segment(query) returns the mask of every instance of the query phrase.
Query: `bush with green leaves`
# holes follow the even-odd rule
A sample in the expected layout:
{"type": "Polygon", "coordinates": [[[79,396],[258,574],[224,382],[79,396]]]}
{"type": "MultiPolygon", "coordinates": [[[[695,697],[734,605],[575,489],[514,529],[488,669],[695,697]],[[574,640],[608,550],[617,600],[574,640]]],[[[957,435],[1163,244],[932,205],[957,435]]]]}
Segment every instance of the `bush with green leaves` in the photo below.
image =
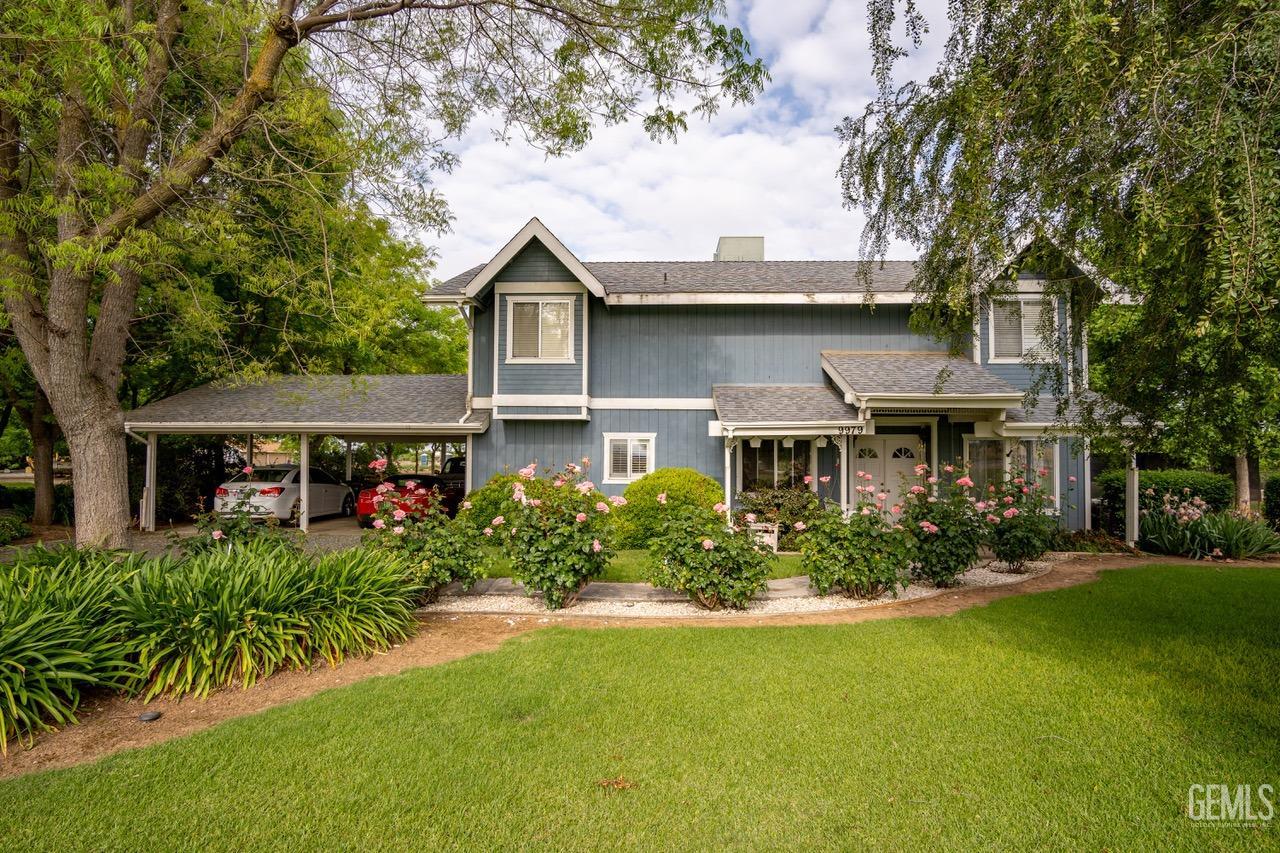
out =
{"type": "Polygon", "coordinates": [[[28,536],[31,532],[30,528],[21,517],[11,514],[0,514],[0,546],[7,545],[18,539],[28,536]]]}
{"type": "MultiPolygon", "coordinates": [[[[1231,509],[1235,503],[1235,487],[1233,479],[1227,475],[1186,469],[1153,469],[1139,471],[1139,508],[1158,509],[1165,494],[1200,497],[1211,512],[1231,509]]],[[[1109,471],[1093,479],[1093,492],[1098,496],[1100,515],[1103,524],[1112,528],[1118,533],[1122,531],[1126,496],[1126,471],[1109,471]]]]}
{"type": "MultiPolygon", "coordinates": [[[[1020,573],[1025,571],[1027,563],[1041,558],[1052,547],[1059,524],[1054,512],[1055,506],[1052,496],[1042,490],[1035,477],[1028,477],[1022,472],[1015,470],[1007,480],[989,489],[983,500],[975,502],[975,507],[987,523],[987,541],[996,557],[1006,564],[1009,571],[1020,573]]],[[[1047,470],[1041,469],[1038,476],[1047,477],[1047,470]]]]}
{"type": "Polygon", "coordinates": [[[1232,511],[1210,513],[1205,502],[1195,496],[1189,497],[1165,494],[1158,507],[1141,509],[1139,523],[1139,546],[1145,551],[1197,558],[1212,558],[1235,559],[1265,556],[1280,553],[1280,535],[1261,519],[1232,511]]]}
{"type": "Polygon", "coordinates": [[[951,465],[944,467],[945,479],[930,473],[925,464],[915,466],[915,479],[908,481],[908,487],[902,503],[902,524],[914,533],[916,544],[912,574],[914,578],[942,587],[954,586],[957,578],[977,562],[985,531],[973,493],[974,483],[961,468],[951,465]]]}
{"type": "Polygon", "coordinates": [[[125,689],[135,682],[138,672],[122,620],[113,609],[116,582],[136,571],[143,558],[69,548],[48,550],[40,546],[20,552],[13,563],[0,569],[0,753],[6,752],[8,740],[73,722],[84,690],[92,688],[125,689]]]}
{"type": "Polygon", "coordinates": [[[1262,509],[1263,516],[1275,529],[1280,530],[1280,473],[1270,477],[1265,484],[1262,509]]]}
{"type": "Polygon", "coordinates": [[[735,518],[740,525],[747,512],[753,514],[760,522],[777,524],[779,529],[779,550],[794,551],[799,549],[799,532],[794,528],[797,522],[803,523],[820,510],[821,502],[816,493],[805,486],[792,488],[758,489],[739,493],[735,499],[735,518]]]}
{"type": "MultiPolygon", "coordinates": [[[[493,476],[485,485],[468,493],[465,500],[460,506],[457,517],[477,534],[490,525],[491,520],[504,512],[509,501],[514,485],[523,480],[518,473],[502,473],[493,476]]],[[[524,489],[527,495],[532,498],[542,499],[546,497],[546,490],[551,488],[550,481],[542,478],[531,480],[524,480],[524,489]]]]}
{"type": "Polygon", "coordinates": [[[485,574],[490,558],[479,533],[463,519],[449,517],[438,501],[423,506],[412,504],[401,507],[397,501],[384,499],[380,493],[373,496],[376,506],[371,527],[363,537],[367,545],[395,556],[421,592],[421,602],[434,601],[444,587],[456,581],[468,589],[485,574]]]}
{"type": "MultiPolygon", "coordinates": [[[[34,511],[34,486],[29,483],[8,483],[0,486],[0,510],[10,510],[25,519],[30,519],[34,511]]],[[[74,497],[71,485],[67,483],[59,483],[54,485],[53,506],[53,520],[54,524],[70,525],[74,517],[74,497]]]]}
{"type": "Polygon", "coordinates": [[[760,546],[747,528],[726,523],[722,504],[719,510],[687,505],[663,513],[660,533],[650,541],[651,570],[649,579],[653,585],[685,593],[698,606],[711,610],[726,608],[744,609],[752,598],[765,590],[774,555],[760,546]]]}
{"type": "Polygon", "coordinates": [[[334,665],[348,655],[376,652],[410,635],[414,625],[413,602],[419,592],[397,559],[386,553],[358,548],[310,558],[277,542],[246,542],[223,549],[199,552],[179,562],[153,561],[127,579],[119,588],[117,610],[137,652],[145,700],[161,695],[207,695],[210,691],[238,683],[246,688],[280,669],[307,669],[318,654],[334,665]]]}
{"type": "Polygon", "coordinates": [[[621,495],[606,499],[586,477],[586,460],[581,466],[572,463],[546,478],[538,478],[534,462],[522,470],[511,484],[506,499],[481,533],[499,540],[511,561],[512,574],[530,594],[540,594],[548,609],[558,609],[573,601],[588,582],[602,573],[613,553],[610,544],[612,510],[627,503],[621,495]]]}
{"type": "Polygon", "coordinates": [[[665,496],[667,511],[687,505],[709,509],[724,499],[724,488],[718,481],[692,468],[658,468],[630,484],[623,493],[628,503],[618,510],[615,520],[618,548],[644,548],[660,532],[663,506],[656,499],[660,494],[665,496]]]}
{"type": "MultiPolygon", "coordinates": [[[[301,551],[302,544],[298,536],[281,528],[278,520],[273,514],[262,518],[252,513],[252,499],[258,490],[247,488],[242,490],[236,501],[229,508],[194,515],[195,535],[183,538],[171,531],[168,537],[171,547],[177,547],[185,556],[250,544],[263,544],[301,551]]],[[[245,473],[251,472],[252,468],[245,466],[245,473]]]]}
{"type": "Polygon", "coordinates": [[[812,586],[824,597],[837,589],[855,598],[875,598],[887,592],[896,596],[898,590],[906,585],[915,548],[915,535],[884,509],[883,502],[861,499],[854,510],[846,515],[837,504],[828,503],[807,522],[799,538],[803,564],[812,586]]]}

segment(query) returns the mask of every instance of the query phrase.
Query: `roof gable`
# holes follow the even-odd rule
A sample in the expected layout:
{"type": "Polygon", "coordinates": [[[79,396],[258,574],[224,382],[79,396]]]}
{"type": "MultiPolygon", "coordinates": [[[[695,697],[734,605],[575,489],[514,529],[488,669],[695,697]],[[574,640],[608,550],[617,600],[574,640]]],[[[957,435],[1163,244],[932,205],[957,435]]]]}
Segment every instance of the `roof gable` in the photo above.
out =
{"type": "Polygon", "coordinates": [[[606,292],[603,285],[541,221],[534,217],[473,277],[468,281],[461,293],[466,297],[474,299],[498,279],[500,275],[522,252],[536,243],[548,252],[570,275],[571,279],[581,283],[595,296],[604,297],[606,292]]]}

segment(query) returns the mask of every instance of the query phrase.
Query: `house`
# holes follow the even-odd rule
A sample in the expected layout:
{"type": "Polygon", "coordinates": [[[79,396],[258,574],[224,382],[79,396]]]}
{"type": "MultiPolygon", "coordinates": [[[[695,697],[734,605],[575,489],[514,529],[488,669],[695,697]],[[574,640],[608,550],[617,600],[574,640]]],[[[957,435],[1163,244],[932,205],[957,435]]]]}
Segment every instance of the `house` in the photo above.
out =
{"type": "MultiPolygon", "coordinates": [[[[1057,401],[1042,397],[1027,407],[1035,359],[1060,357],[1064,347],[1043,348],[1043,329],[1068,339],[1066,306],[1044,294],[1044,281],[1023,273],[1011,293],[982,308],[968,352],[953,357],[941,343],[909,329],[914,265],[900,260],[874,264],[863,277],[856,261],[766,261],[763,237],[722,237],[710,261],[582,262],[538,219],[533,219],[489,260],[445,281],[424,297],[427,302],[457,306],[469,326],[467,376],[287,377],[265,385],[198,388],[128,413],[129,430],[149,437],[165,432],[325,433],[358,439],[466,442],[468,489],[536,460],[544,471],[588,457],[594,481],[608,494],[621,494],[629,483],[660,466],[692,467],[722,482],[727,503],[741,490],[763,487],[810,488],[849,507],[856,502],[856,472],[867,472],[892,495],[916,465],[966,461],[979,485],[1013,468],[1029,470],[1056,499],[1067,527],[1088,528],[1088,444],[1057,422],[1057,401]]],[[[1065,356],[1085,364],[1086,351],[1065,356]]]]}

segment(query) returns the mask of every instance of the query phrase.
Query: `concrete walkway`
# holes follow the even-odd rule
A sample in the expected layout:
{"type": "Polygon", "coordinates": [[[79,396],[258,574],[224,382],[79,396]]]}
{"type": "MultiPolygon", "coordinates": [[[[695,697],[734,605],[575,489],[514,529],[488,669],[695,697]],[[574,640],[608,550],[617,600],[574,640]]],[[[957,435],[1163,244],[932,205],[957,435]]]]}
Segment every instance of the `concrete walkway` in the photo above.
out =
{"type": "MultiPolygon", "coordinates": [[[[687,595],[666,589],[656,588],[646,583],[592,581],[579,594],[577,601],[654,602],[685,603],[689,600],[687,595]]],[[[478,582],[468,590],[463,590],[460,584],[452,584],[444,589],[442,594],[448,596],[472,597],[479,596],[523,596],[527,593],[522,585],[508,578],[488,578],[478,582]]],[[[763,601],[802,598],[816,594],[809,586],[807,575],[789,578],[769,580],[767,591],[755,599],[763,601]]]]}

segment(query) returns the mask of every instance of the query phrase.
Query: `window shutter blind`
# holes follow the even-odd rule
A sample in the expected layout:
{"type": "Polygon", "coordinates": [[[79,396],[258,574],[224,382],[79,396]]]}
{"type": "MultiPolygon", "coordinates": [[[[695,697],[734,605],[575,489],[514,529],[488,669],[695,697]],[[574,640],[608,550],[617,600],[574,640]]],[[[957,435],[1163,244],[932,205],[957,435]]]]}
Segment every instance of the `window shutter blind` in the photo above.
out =
{"type": "Polygon", "coordinates": [[[647,473],[648,469],[648,460],[649,446],[647,441],[638,440],[632,442],[630,450],[631,466],[631,472],[632,476],[641,476],[647,473]]]}
{"type": "Polygon", "coordinates": [[[993,302],[991,313],[991,331],[993,338],[993,357],[998,358],[1019,358],[1023,355],[1022,333],[1025,322],[1022,316],[1021,304],[1015,300],[1010,300],[993,302]]]}
{"type": "Polygon", "coordinates": [[[609,475],[611,479],[626,479],[628,475],[628,442],[624,439],[614,439],[610,441],[609,456],[609,475]]]}
{"type": "Polygon", "coordinates": [[[539,302],[515,302],[509,305],[512,313],[511,358],[539,358],[539,302]]]}
{"type": "Polygon", "coordinates": [[[1021,333],[1024,348],[1032,353],[1033,357],[1040,358],[1046,357],[1051,353],[1041,337],[1040,326],[1045,309],[1048,303],[1044,300],[1024,301],[1021,322],[1021,333]]]}
{"type": "Polygon", "coordinates": [[[569,359],[571,342],[569,334],[572,303],[566,302],[541,302],[541,357],[569,359]]]}

